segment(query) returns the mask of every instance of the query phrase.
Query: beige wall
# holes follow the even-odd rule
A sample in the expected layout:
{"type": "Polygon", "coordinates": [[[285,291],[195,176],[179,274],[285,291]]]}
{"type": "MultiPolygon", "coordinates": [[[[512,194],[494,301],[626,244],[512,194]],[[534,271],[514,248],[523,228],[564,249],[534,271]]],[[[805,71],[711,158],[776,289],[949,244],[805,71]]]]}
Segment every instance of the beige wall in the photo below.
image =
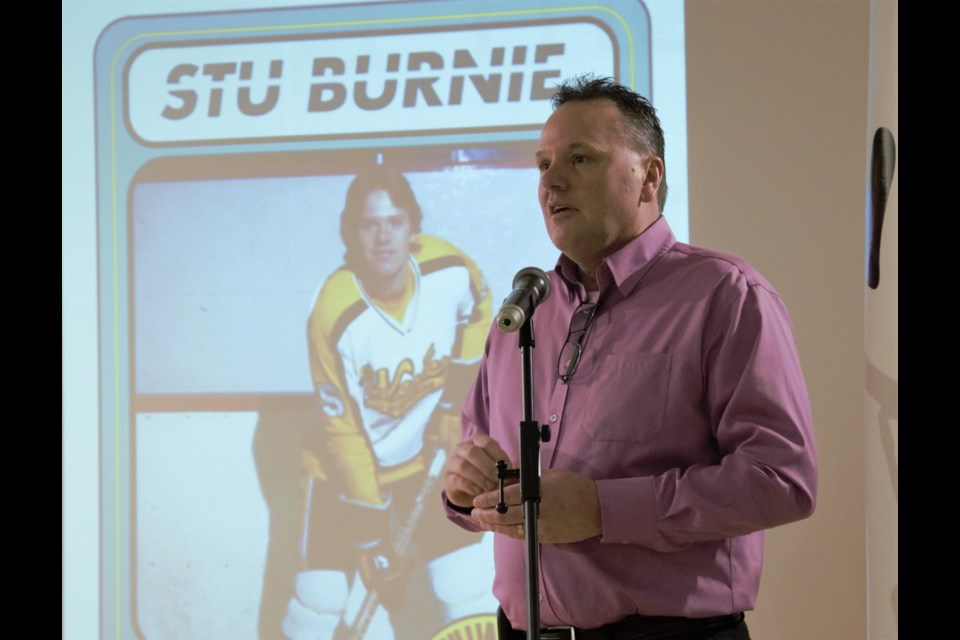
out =
{"type": "MultiPolygon", "coordinates": [[[[898,256],[899,200],[898,173],[895,169],[883,211],[882,238],[879,254],[879,278],[874,289],[867,289],[865,299],[866,390],[865,399],[866,515],[868,637],[872,640],[895,640],[898,636],[899,612],[899,508],[898,485],[899,466],[898,443],[899,439],[898,316],[899,285],[898,256]]],[[[881,127],[887,129],[895,142],[898,138],[898,0],[871,0],[870,41],[870,95],[868,111],[868,131],[872,136],[881,127]]],[[[875,205],[883,204],[883,198],[876,196],[870,202],[875,205]]],[[[885,156],[896,159],[896,152],[885,156]]]]}
{"type": "Polygon", "coordinates": [[[757,610],[748,618],[755,640],[844,640],[866,638],[864,519],[864,194],[866,175],[869,6],[867,0],[688,0],[686,4],[691,242],[739,255],[758,267],[777,288],[791,310],[813,406],[821,471],[817,510],[811,519],[769,531],[764,575],[757,610]]]}

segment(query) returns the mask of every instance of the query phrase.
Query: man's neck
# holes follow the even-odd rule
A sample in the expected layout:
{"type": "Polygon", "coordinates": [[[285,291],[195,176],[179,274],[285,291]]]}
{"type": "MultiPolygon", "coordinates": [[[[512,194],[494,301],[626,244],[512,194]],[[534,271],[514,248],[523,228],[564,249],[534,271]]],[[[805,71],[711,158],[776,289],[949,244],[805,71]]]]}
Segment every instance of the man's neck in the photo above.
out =
{"type": "Polygon", "coordinates": [[[588,258],[581,256],[577,260],[570,256],[578,268],[580,281],[588,291],[594,292],[599,290],[599,285],[597,277],[598,270],[604,259],[611,255],[634,240],[641,235],[655,223],[661,217],[658,211],[656,215],[646,222],[638,232],[627,240],[620,243],[608,246],[602,254],[588,258]]]}
{"type": "Polygon", "coordinates": [[[581,282],[588,292],[594,292],[599,290],[599,285],[597,277],[597,269],[595,268],[589,271],[584,269],[578,265],[579,269],[579,277],[581,282]]]}
{"type": "Polygon", "coordinates": [[[394,303],[404,298],[413,285],[413,273],[410,267],[409,263],[405,263],[402,269],[390,279],[375,279],[367,277],[360,277],[364,287],[368,295],[380,303],[394,303]]]}

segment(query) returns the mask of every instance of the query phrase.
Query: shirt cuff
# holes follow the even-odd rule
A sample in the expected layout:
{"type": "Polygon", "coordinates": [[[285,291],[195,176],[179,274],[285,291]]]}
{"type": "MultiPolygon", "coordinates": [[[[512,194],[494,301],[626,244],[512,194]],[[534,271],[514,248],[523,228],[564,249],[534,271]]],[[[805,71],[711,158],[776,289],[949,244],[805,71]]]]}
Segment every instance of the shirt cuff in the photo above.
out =
{"type": "Polygon", "coordinates": [[[448,500],[446,500],[446,504],[448,508],[458,513],[469,516],[473,512],[473,507],[461,507],[452,503],[448,500]]]}
{"type": "Polygon", "coordinates": [[[601,512],[602,524],[601,542],[611,544],[636,544],[654,548],[659,537],[657,508],[653,477],[643,477],[609,480],[597,480],[596,483],[601,512]]]}
{"type": "Polygon", "coordinates": [[[452,522],[463,529],[473,532],[478,532],[482,530],[478,523],[472,520],[470,516],[472,509],[468,509],[456,506],[448,500],[445,492],[441,492],[441,501],[445,516],[452,522]]]}

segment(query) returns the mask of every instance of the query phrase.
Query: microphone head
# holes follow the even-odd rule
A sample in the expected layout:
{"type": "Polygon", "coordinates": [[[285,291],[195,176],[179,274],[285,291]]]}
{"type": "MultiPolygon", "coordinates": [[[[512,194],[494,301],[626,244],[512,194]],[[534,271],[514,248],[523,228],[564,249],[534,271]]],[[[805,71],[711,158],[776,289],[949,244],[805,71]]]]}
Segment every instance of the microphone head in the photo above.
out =
{"type": "Polygon", "coordinates": [[[523,325],[526,316],[523,310],[518,305],[505,305],[499,312],[496,318],[498,327],[503,331],[508,333],[517,330],[523,325]]]}
{"type": "Polygon", "coordinates": [[[531,267],[522,268],[516,275],[513,281],[513,288],[516,289],[524,286],[530,279],[534,280],[533,285],[540,296],[536,302],[537,306],[548,298],[551,291],[551,286],[550,281],[546,273],[542,270],[536,267],[531,267]]]}
{"type": "Polygon", "coordinates": [[[534,309],[548,297],[550,292],[550,282],[546,273],[535,267],[527,267],[518,272],[513,281],[513,291],[508,295],[496,317],[496,324],[504,332],[511,332],[519,330],[533,313],[534,309]]]}

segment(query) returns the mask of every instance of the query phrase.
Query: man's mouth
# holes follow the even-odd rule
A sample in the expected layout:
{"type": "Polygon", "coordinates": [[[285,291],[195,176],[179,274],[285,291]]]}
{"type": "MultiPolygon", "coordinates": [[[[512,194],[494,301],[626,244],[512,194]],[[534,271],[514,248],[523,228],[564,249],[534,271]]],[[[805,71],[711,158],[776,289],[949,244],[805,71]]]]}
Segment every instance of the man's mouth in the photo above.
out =
{"type": "Polygon", "coordinates": [[[572,210],[568,206],[556,204],[558,205],[549,205],[549,211],[551,215],[563,213],[572,210]]]}

